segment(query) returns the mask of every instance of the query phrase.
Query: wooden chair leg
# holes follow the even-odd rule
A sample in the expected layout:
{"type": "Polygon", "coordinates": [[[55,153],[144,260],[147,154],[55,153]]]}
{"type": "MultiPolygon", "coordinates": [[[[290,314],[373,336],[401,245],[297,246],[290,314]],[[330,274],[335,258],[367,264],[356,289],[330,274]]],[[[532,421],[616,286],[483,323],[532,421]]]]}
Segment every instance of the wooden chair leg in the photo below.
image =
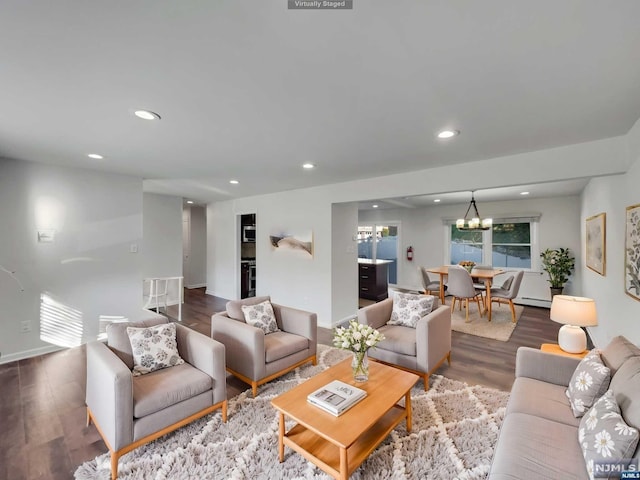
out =
{"type": "Polygon", "coordinates": [[[429,387],[429,374],[427,373],[425,373],[423,377],[424,390],[425,392],[428,391],[429,387]]]}
{"type": "Polygon", "coordinates": [[[469,323],[469,300],[467,297],[465,300],[466,316],[466,318],[465,323],[469,323]]]}
{"type": "Polygon", "coordinates": [[[451,313],[453,314],[455,307],[456,297],[453,297],[451,305],[451,313]]]}
{"type": "Polygon", "coordinates": [[[91,416],[89,408],[87,406],[86,417],[86,426],[89,427],[91,423],[91,416]]]}
{"type": "Polygon", "coordinates": [[[450,367],[451,365],[451,353],[450,351],[447,355],[447,360],[450,367]]]}
{"type": "Polygon", "coordinates": [[[255,398],[257,395],[257,389],[258,385],[256,381],[252,381],[251,385],[252,389],[253,398],[255,398]]]}
{"type": "Polygon", "coordinates": [[[516,321],[515,307],[513,302],[510,298],[509,300],[510,308],[511,308],[512,318],[512,322],[515,323],[516,321]]]}

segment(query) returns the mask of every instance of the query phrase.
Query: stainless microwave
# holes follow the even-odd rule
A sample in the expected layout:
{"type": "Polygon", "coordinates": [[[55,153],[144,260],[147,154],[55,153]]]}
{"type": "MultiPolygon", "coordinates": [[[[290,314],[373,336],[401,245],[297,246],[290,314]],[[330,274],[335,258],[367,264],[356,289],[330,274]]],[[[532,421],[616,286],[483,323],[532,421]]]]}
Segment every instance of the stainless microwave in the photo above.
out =
{"type": "Polygon", "coordinates": [[[242,242],[255,242],[256,240],[255,233],[256,229],[254,225],[247,225],[242,227],[242,242]]]}

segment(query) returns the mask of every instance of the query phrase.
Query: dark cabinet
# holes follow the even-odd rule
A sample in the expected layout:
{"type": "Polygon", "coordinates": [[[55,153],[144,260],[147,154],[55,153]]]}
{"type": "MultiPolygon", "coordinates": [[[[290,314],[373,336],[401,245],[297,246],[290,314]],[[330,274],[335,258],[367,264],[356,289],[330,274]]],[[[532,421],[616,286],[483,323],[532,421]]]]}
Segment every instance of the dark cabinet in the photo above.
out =
{"type": "Polygon", "coordinates": [[[359,297],[376,301],[385,300],[388,296],[388,263],[358,263],[359,275],[359,297]]]}

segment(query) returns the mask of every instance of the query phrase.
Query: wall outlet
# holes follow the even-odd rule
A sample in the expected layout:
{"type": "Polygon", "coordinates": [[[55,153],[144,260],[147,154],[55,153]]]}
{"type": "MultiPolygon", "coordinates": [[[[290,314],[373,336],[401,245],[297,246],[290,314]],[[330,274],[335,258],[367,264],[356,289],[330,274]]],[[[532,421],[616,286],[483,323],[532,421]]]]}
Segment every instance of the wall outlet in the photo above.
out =
{"type": "Polygon", "coordinates": [[[130,253],[137,253],[138,251],[138,245],[136,243],[132,243],[130,246],[130,253]]]}
{"type": "Polygon", "coordinates": [[[31,332],[32,329],[30,320],[24,320],[22,321],[21,322],[21,328],[20,332],[22,333],[26,333],[31,332]]]}

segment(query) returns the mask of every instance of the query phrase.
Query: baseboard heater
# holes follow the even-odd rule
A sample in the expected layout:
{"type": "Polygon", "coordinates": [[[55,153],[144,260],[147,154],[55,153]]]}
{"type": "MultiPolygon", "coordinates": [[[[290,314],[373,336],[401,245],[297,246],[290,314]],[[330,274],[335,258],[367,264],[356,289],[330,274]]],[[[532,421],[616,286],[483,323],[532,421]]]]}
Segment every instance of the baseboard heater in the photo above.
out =
{"type": "Polygon", "coordinates": [[[541,307],[550,308],[551,304],[551,300],[529,297],[520,297],[515,299],[515,303],[524,305],[541,307]]]}

